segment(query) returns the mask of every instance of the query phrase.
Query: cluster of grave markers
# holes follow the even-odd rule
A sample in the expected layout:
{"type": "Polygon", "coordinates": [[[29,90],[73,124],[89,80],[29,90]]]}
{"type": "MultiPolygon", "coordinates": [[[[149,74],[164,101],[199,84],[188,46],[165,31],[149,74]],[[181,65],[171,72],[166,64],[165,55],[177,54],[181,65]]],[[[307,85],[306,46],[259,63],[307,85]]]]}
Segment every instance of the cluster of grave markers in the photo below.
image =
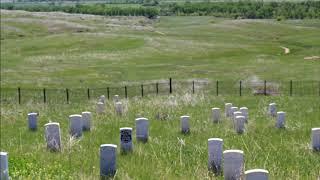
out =
{"type": "MultiPolygon", "coordinates": [[[[225,180],[241,179],[244,175],[246,180],[267,180],[269,172],[263,169],[255,169],[244,171],[244,153],[240,150],[227,150],[223,151],[223,139],[217,138],[210,138],[208,141],[208,169],[217,175],[224,175],[225,180]]],[[[106,177],[113,176],[116,172],[117,168],[116,163],[117,149],[117,145],[113,144],[102,144],[100,147],[100,177],[106,177]]],[[[235,131],[239,134],[245,133],[245,124],[248,123],[249,115],[248,107],[242,107],[239,109],[230,103],[225,103],[225,116],[231,120],[235,131]]],[[[82,137],[82,130],[91,130],[91,121],[92,117],[91,112],[82,112],[81,115],[69,115],[70,125],[70,135],[77,138],[82,137]]],[[[44,125],[45,129],[45,137],[47,144],[47,148],[52,151],[61,151],[61,146],[60,125],[56,122],[51,122],[44,125]]],[[[133,151],[132,133],[133,129],[130,127],[120,128],[120,149],[121,153],[128,153],[133,151]]],[[[148,141],[149,131],[149,120],[146,118],[137,118],[135,121],[136,139],[137,141],[146,143],[148,141]]],[[[269,104],[268,115],[276,119],[275,128],[285,128],[285,112],[277,112],[276,104],[274,103],[269,104]]],[[[0,166],[0,179],[9,180],[8,156],[8,152],[0,152],[1,161],[0,166]]],[[[311,133],[311,148],[315,151],[320,151],[320,128],[312,128],[311,133]]],[[[28,113],[28,126],[30,130],[37,130],[37,123],[38,113],[28,113]]],[[[190,133],[190,123],[189,125],[190,116],[181,116],[181,133],[190,133]]],[[[213,123],[221,123],[221,115],[220,108],[212,108],[211,118],[213,123]]],[[[101,95],[97,104],[97,113],[100,114],[104,113],[105,109],[105,96],[101,95]]],[[[123,115],[123,108],[122,104],[119,100],[119,96],[115,95],[114,99],[115,105],[115,110],[118,115],[123,115]]]]}

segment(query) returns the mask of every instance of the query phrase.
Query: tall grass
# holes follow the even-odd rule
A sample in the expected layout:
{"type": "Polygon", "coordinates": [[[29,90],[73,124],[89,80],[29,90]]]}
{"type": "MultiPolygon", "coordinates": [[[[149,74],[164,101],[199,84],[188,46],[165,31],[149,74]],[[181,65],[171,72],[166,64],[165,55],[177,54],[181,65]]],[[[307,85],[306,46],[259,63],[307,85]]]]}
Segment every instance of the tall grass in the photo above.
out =
{"type": "Polygon", "coordinates": [[[126,100],[122,99],[126,110],[122,118],[116,115],[113,102],[108,100],[105,115],[99,115],[95,113],[95,100],[86,103],[60,104],[29,104],[25,105],[9,104],[1,106],[1,151],[9,151],[10,176],[15,179],[29,179],[33,177],[41,177],[47,179],[99,179],[99,145],[105,143],[120,144],[119,127],[134,127],[134,121],[137,116],[147,117],[150,121],[150,141],[145,144],[136,142],[134,137],[134,153],[127,155],[118,154],[118,170],[115,178],[124,179],[130,178],[143,179],[157,178],[172,179],[182,178],[191,179],[206,179],[215,178],[222,179],[222,177],[214,177],[207,169],[207,139],[214,137],[222,138],[224,142],[224,149],[239,149],[245,152],[245,169],[262,168],[269,170],[272,179],[314,179],[319,176],[320,162],[319,153],[312,152],[310,148],[310,138],[311,128],[320,126],[319,100],[315,98],[285,97],[220,97],[208,96],[200,93],[195,95],[189,94],[174,96],[151,96],[147,98],[134,98],[126,100]],[[246,127],[246,132],[242,135],[236,134],[232,127],[231,121],[223,116],[222,124],[213,124],[210,118],[212,107],[220,107],[223,112],[225,102],[231,102],[236,106],[247,106],[249,110],[249,123],[246,127]],[[82,112],[83,111],[93,111],[93,129],[89,132],[85,132],[81,139],[70,138],[68,131],[68,115],[82,112]],[[43,125],[50,121],[59,122],[62,130],[62,151],[57,153],[48,152],[45,145],[43,125]],[[287,112],[286,129],[275,129],[275,120],[266,116],[267,105],[271,102],[276,102],[279,110],[287,112]],[[37,132],[28,131],[27,126],[27,113],[33,111],[39,112],[39,128],[37,132]],[[185,135],[180,133],[180,123],[179,116],[189,114],[191,123],[191,134],[185,135]],[[159,112],[167,118],[157,119],[159,112]]]}

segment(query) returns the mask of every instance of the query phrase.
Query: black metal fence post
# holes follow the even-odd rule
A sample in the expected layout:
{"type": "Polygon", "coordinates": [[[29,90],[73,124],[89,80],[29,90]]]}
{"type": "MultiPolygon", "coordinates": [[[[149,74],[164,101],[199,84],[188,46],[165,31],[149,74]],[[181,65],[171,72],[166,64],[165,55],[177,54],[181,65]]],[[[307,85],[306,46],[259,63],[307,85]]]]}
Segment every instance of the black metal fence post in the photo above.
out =
{"type": "Polygon", "coordinates": [[[90,90],[91,89],[87,88],[87,95],[89,101],[90,99],[90,90]]]}
{"type": "Polygon", "coordinates": [[[292,91],[293,86],[293,82],[294,81],[290,80],[290,96],[292,96],[293,90],[292,91]]]}
{"type": "Polygon", "coordinates": [[[43,102],[46,103],[46,89],[44,87],[43,92],[43,102]]]}
{"type": "Polygon", "coordinates": [[[195,83],[196,82],[192,81],[192,92],[194,95],[195,91],[195,83]]]}
{"type": "Polygon", "coordinates": [[[66,88],[66,96],[67,104],[69,104],[69,90],[70,89],[66,88]]]}
{"type": "Polygon", "coordinates": [[[127,99],[128,98],[127,93],[127,86],[123,87],[125,88],[125,98],[127,99]]]}
{"type": "Polygon", "coordinates": [[[218,97],[219,93],[219,81],[217,79],[216,84],[216,94],[218,97]]]}
{"type": "Polygon", "coordinates": [[[158,96],[159,92],[159,86],[158,88],[159,85],[157,81],[156,86],[156,93],[158,96]]]}
{"type": "Polygon", "coordinates": [[[239,90],[239,95],[242,96],[242,81],[240,79],[239,90]]]}
{"type": "Polygon", "coordinates": [[[143,97],[144,96],[143,85],[142,83],[141,85],[141,96],[143,97]]]}
{"type": "Polygon", "coordinates": [[[267,93],[267,81],[265,79],[264,84],[264,94],[266,97],[267,93]]]}
{"type": "Polygon", "coordinates": [[[110,99],[110,91],[108,86],[107,89],[107,98],[110,99]]]}
{"type": "Polygon", "coordinates": [[[169,82],[170,89],[169,90],[171,95],[172,91],[172,77],[171,79],[170,77],[169,82]]]}
{"type": "Polygon", "coordinates": [[[22,88],[18,87],[18,103],[21,104],[21,89],[22,88]]]}

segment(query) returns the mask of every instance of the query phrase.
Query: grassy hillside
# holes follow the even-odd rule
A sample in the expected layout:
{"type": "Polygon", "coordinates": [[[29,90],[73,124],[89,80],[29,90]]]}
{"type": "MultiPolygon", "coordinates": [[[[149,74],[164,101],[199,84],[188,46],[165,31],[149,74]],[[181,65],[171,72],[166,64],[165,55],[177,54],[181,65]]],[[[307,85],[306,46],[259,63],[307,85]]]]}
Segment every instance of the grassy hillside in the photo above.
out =
{"type": "Polygon", "coordinates": [[[253,78],[276,80],[320,80],[320,66],[319,59],[305,61],[305,57],[320,55],[320,39],[318,33],[320,20],[292,20],[278,22],[274,20],[236,20],[207,17],[162,17],[157,20],[151,20],[141,17],[109,17],[86,15],[73,15],[62,13],[31,13],[20,11],[9,11],[1,10],[1,73],[2,77],[1,86],[6,87],[75,87],[98,86],[102,84],[113,84],[128,81],[142,81],[166,79],[170,77],[177,79],[208,78],[210,80],[243,80],[253,78]],[[290,53],[286,55],[281,47],[286,47],[290,49],[290,53]],[[33,81],[36,76],[38,81],[33,81]]]}
{"type": "MultiPolygon", "coordinates": [[[[119,145],[119,127],[133,127],[135,133],[134,120],[139,115],[150,119],[150,141],[145,144],[134,142],[134,153],[122,156],[118,151],[118,169],[115,179],[223,179],[223,177],[215,177],[207,171],[207,139],[215,137],[224,139],[224,149],[239,149],[245,152],[245,169],[262,168],[269,170],[271,179],[317,179],[320,175],[320,154],[310,151],[310,138],[311,128],[320,126],[320,105],[318,97],[256,96],[237,97],[233,96],[215,96],[197,91],[195,95],[188,93],[180,95],[122,99],[125,107],[125,115],[119,118],[115,113],[113,102],[108,101],[106,114],[98,116],[95,112],[95,102],[98,96],[106,92],[102,90],[93,93],[90,101],[71,91],[71,104],[64,103],[65,96],[55,97],[47,90],[49,103],[46,104],[23,100],[23,104],[1,102],[1,137],[0,150],[9,152],[9,171],[12,179],[99,179],[99,145],[106,143],[113,143],[119,145]],[[230,120],[223,117],[222,124],[214,124],[210,121],[211,107],[220,107],[223,112],[225,102],[231,102],[237,107],[247,106],[249,110],[249,122],[243,135],[237,135],[234,131],[230,120]],[[85,132],[81,139],[75,140],[68,135],[69,127],[68,115],[82,113],[82,111],[93,111],[93,128],[91,132],[85,132]],[[62,152],[54,153],[47,151],[45,143],[43,125],[50,121],[59,122],[62,130],[62,152]],[[275,120],[266,116],[266,108],[270,102],[276,102],[279,110],[287,112],[286,129],[274,129],[275,120]],[[32,111],[39,112],[39,128],[35,133],[27,129],[27,113],[32,111]],[[191,133],[185,136],[179,132],[179,119],[180,115],[191,115],[191,133]],[[156,120],[159,113],[168,118],[164,120],[156,120]],[[73,98],[83,99],[82,103],[74,103],[73,98]]],[[[110,84],[114,85],[160,81],[171,77],[175,80],[189,80],[196,79],[213,84],[217,80],[225,81],[254,80],[286,81],[290,80],[301,81],[311,80],[320,81],[320,38],[319,34],[320,20],[289,20],[285,21],[267,20],[240,20],[206,17],[162,17],[156,20],[152,20],[141,17],[110,17],[59,13],[36,13],[1,10],[1,90],[8,87],[37,88],[56,88],[105,87],[110,84]]],[[[42,96],[36,94],[36,98],[42,100],[42,96]]],[[[16,97],[15,89],[11,96],[16,97]]]]}

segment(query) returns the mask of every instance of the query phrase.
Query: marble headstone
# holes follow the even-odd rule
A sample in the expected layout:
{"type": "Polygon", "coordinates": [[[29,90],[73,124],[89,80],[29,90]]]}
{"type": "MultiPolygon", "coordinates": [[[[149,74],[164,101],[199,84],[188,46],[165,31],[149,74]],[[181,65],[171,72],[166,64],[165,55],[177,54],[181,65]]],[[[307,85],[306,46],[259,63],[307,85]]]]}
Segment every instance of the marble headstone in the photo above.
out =
{"type": "Polygon", "coordinates": [[[190,117],[188,116],[182,116],[180,117],[181,119],[181,132],[184,133],[189,133],[190,131],[189,121],[190,117]]]}
{"type": "Polygon", "coordinates": [[[253,170],[249,170],[245,171],[245,180],[268,180],[268,176],[269,172],[267,170],[261,169],[251,169],[253,170]]]}
{"type": "Polygon", "coordinates": [[[8,153],[6,152],[0,152],[0,179],[3,180],[9,180],[9,174],[8,159],[8,153]]]}
{"type": "Polygon", "coordinates": [[[99,101],[97,102],[101,102],[105,104],[106,103],[105,99],[105,95],[101,95],[99,98],[99,101]]]}
{"type": "Polygon", "coordinates": [[[315,151],[320,151],[320,128],[312,128],[312,132],[311,139],[312,149],[315,151]]]}
{"type": "Polygon", "coordinates": [[[114,103],[116,103],[120,101],[119,95],[114,95],[114,103]]]}
{"type": "Polygon", "coordinates": [[[99,114],[103,114],[105,110],[105,104],[101,102],[98,102],[97,105],[97,113],[99,114]]]}
{"type": "Polygon", "coordinates": [[[223,140],[219,138],[212,138],[208,139],[208,169],[216,174],[220,174],[222,171],[222,164],[223,144],[223,140]]]}
{"type": "Polygon", "coordinates": [[[137,141],[146,142],[148,141],[149,131],[149,120],[146,118],[145,118],[141,117],[143,118],[138,118],[135,120],[136,126],[136,137],[137,141]]]}
{"type": "Polygon", "coordinates": [[[230,112],[231,112],[232,103],[225,103],[225,115],[226,117],[230,117],[231,116],[230,112]]]}
{"type": "Polygon", "coordinates": [[[224,174],[224,179],[227,180],[239,180],[243,178],[244,164],[244,155],[243,151],[239,150],[227,150],[223,152],[224,164],[223,172],[224,174]]]}
{"type": "Polygon", "coordinates": [[[212,121],[215,123],[217,123],[221,121],[220,108],[212,108],[212,121]]]}
{"type": "Polygon", "coordinates": [[[238,110],[241,112],[242,112],[242,114],[245,118],[245,122],[248,123],[249,114],[248,109],[247,107],[242,107],[238,110]]]}
{"type": "Polygon", "coordinates": [[[268,114],[273,117],[276,117],[277,116],[277,112],[276,103],[270,103],[269,106],[268,110],[268,114]]]}
{"type": "Polygon", "coordinates": [[[276,126],[278,128],[285,128],[285,117],[286,113],[282,111],[278,112],[277,111],[277,115],[276,126]]]}
{"type": "Polygon", "coordinates": [[[124,128],[120,128],[120,146],[121,152],[127,153],[125,152],[131,152],[133,150],[132,133],[132,128],[128,127],[122,127],[124,128]]]}
{"type": "Polygon", "coordinates": [[[238,111],[238,107],[231,107],[230,110],[230,116],[229,116],[232,120],[234,116],[233,117],[234,113],[234,112],[238,111]]]}
{"type": "Polygon", "coordinates": [[[115,105],[116,114],[121,116],[123,113],[123,109],[122,102],[116,102],[115,105]]]}
{"type": "Polygon", "coordinates": [[[61,140],[60,127],[59,123],[55,122],[51,122],[44,125],[45,127],[45,138],[47,143],[47,147],[49,150],[56,151],[60,151],[61,149],[61,140]]]}
{"type": "Polygon", "coordinates": [[[110,144],[102,144],[100,147],[100,175],[102,179],[109,177],[111,177],[115,175],[117,167],[116,164],[117,146],[118,145],[110,144]]]}
{"type": "Polygon", "coordinates": [[[90,130],[91,128],[91,122],[92,116],[91,112],[89,112],[85,111],[87,112],[82,112],[81,117],[82,115],[82,124],[83,130],[90,130]]]}
{"type": "Polygon", "coordinates": [[[245,117],[243,116],[236,116],[235,119],[235,129],[238,134],[240,134],[244,133],[245,129],[245,117]]]}
{"type": "Polygon", "coordinates": [[[30,130],[36,130],[37,128],[37,118],[38,114],[33,112],[32,113],[28,113],[28,126],[30,130]]]}
{"type": "Polygon", "coordinates": [[[70,124],[70,135],[76,137],[81,137],[82,135],[83,126],[82,123],[82,117],[81,115],[75,114],[76,115],[71,115],[69,116],[70,124]]]}

